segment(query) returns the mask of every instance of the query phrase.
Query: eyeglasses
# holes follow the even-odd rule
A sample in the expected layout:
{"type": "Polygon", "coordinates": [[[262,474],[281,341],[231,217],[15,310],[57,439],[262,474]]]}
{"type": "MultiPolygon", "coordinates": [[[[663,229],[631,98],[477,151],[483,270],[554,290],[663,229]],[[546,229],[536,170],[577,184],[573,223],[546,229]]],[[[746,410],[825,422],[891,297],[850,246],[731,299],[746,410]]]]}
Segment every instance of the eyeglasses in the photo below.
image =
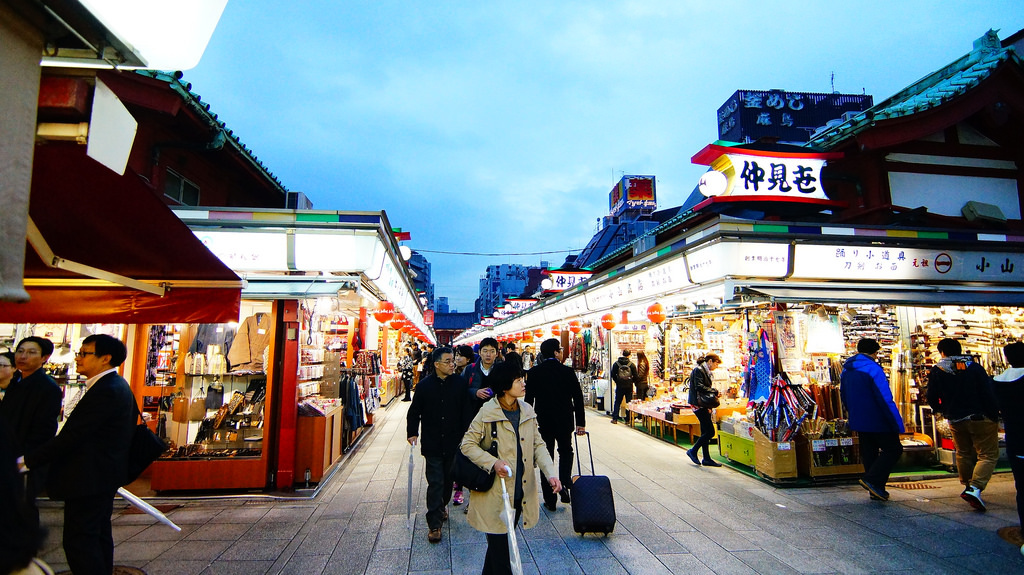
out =
{"type": "Polygon", "coordinates": [[[92,355],[98,355],[96,352],[92,351],[79,351],[74,354],[76,358],[84,358],[85,356],[92,355]]]}
{"type": "Polygon", "coordinates": [[[13,365],[6,363],[0,363],[0,368],[10,368],[14,367],[13,365]]]}
{"type": "Polygon", "coordinates": [[[435,362],[439,363],[454,364],[456,360],[452,359],[440,359],[435,362]]]}

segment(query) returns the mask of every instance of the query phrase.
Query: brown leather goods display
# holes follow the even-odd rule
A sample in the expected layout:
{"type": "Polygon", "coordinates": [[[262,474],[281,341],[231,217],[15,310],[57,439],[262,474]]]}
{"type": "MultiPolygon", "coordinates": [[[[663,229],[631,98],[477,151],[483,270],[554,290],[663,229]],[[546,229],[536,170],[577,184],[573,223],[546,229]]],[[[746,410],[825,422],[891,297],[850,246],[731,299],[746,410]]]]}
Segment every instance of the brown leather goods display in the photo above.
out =
{"type": "Polygon", "coordinates": [[[188,421],[189,405],[189,400],[185,397],[183,393],[179,392],[174,396],[172,408],[171,421],[178,423],[184,423],[188,421]]]}
{"type": "Polygon", "coordinates": [[[205,418],[207,410],[206,407],[206,397],[204,392],[201,389],[198,394],[192,398],[188,410],[188,421],[201,421],[205,418]]]}

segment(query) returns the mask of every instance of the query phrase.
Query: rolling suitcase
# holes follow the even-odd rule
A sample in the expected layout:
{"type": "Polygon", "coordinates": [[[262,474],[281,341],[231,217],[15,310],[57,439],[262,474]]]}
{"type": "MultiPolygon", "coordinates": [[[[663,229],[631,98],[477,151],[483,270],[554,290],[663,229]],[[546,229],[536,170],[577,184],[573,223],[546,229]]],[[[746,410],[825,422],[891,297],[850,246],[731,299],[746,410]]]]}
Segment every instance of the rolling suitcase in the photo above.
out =
{"type": "Polygon", "coordinates": [[[571,497],[572,497],[571,508],[574,531],[582,535],[588,532],[595,533],[600,532],[606,535],[613,531],[616,521],[614,501],[610,479],[606,476],[598,476],[594,474],[594,468],[592,448],[589,431],[587,432],[588,448],[590,452],[591,466],[591,475],[583,475],[579,452],[578,436],[574,436],[576,443],[576,452],[578,468],[578,474],[572,478],[571,497]]]}

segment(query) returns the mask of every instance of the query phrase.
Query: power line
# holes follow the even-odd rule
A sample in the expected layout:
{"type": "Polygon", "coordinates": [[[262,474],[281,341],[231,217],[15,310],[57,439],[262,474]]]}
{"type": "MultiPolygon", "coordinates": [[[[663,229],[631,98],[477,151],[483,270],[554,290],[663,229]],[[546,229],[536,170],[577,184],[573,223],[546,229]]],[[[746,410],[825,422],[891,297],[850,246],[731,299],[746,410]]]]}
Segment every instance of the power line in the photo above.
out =
{"type": "Polygon", "coordinates": [[[431,253],[451,255],[480,256],[496,256],[500,257],[509,256],[519,256],[540,255],[564,253],[568,253],[582,251],[582,249],[572,249],[548,251],[509,253],[494,253],[472,252],[462,252],[452,251],[432,250],[416,248],[414,251],[424,253],[431,253]]]}

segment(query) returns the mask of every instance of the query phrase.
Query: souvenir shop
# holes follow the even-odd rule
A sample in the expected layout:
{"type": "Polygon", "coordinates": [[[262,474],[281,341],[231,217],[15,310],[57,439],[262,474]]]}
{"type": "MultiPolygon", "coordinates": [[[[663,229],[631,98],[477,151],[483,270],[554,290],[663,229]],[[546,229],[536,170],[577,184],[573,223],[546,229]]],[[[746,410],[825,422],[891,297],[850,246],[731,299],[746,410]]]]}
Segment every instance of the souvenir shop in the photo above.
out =
{"type": "MultiPolygon", "coordinates": [[[[65,414],[72,410],[82,382],[75,372],[73,353],[88,334],[107,333],[125,341],[130,353],[123,370],[151,427],[171,448],[146,471],[152,491],[170,494],[178,491],[276,488],[286,490],[314,483],[355,444],[373,421],[375,410],[398,394],[397,359],[402,340],[427,333],[410,283],[397,259],[397,250],[384,214],[360,215],[358,228],[370,241],[365,247],[377,258],[355,263],[320,259],[314,275],[293,269],[284,274],[263,260],[251,265],[237,265],[260,252],[251,246],[244,252],[246,227],[235,226],[225,230],[218,220],[252,212],[229,211],[228,215],[207,212],[192,232],[173,213],[168,216],[184,230],[180,246],[193,247],[205,254],[210,286],[171,288],[180,301],[189,291],[198,292],[179,306],[161,307],[164,299],[141,294],[128,289],[62,288],[66,312],[39,306],[58,297],[44,288],[31,288],[33,306],[2,304],[5,316],[20,322],[0,326],[0,345],[12,346],[26,335],[40,335],[54,341],[56,349],[46,368],[65,389],[65,414]],[[202,236],[204,227],[217,228],[217,233],[202,236]],[[217,291],[233,293],[234,304],[217,291]],[[378,307],[393,310],[382,316],[378,307]]],[[[329,211],[334,225],[315,224],[320,235],[352,235],[353,226],[338,222],[347,215],[329,211]]],[[[329,217],[320,212],[279,211],[268,214],[295,227],[297,217],[329,217]]],[[[293,261],[297,256],[286,246],[281,250],[293,261]]],[[[192,265],[205,261],[194,255],[192,265]]],[[[274,235],[261,226],[264,236],[274,235]]]]}
{"type": "Polygon", "coordinates": [[[687,402],[687,380],[698,359],[713,351],[724,360],[713,376],[722,398],[716,416],[721,455],[774,481],[831,478],[860,472],[855,435],[848,430],[838,387],[843,360],[853,355],[859,338],[876,338],[884,347],[879,357],[906,425],[904,468],[951,467],[953,460],[948,429],[931,415],[923,394],[928,369],[939,359],[935,344],[944,337],[954,337],[993,374],[1004,370],[1001,347],[1024,336],[1024,257],[997,241],[943,242],[939,232],[901,232],[900,240],[886,240],[884,229],[856,226],[817,227],[817,237],[808,237],[808,226],[772,225],[769,231],[748,220],[717,216],[666,249],[541,303],[494,327],[493,334],[514,339],[531,330],[536,337],[563,334],[563,345],[588,351],[571,356],[595,408],[606,411],[615,393],[608,374],[615,359],[627,348],[649,383],[644,398],[635,398],[627,410],[638,428],[673,441],[681,433],[698,434],[698,425],[687,402]]]}

